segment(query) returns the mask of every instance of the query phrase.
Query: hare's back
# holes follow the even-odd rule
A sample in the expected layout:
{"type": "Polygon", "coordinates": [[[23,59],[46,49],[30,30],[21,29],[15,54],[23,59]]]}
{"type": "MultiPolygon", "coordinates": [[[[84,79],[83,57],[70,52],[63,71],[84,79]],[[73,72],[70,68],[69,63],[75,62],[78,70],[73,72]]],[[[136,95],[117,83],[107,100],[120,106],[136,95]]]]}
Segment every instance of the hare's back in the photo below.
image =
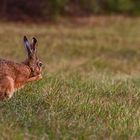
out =
{"type": "Polygon", "coordinates": [[[21,63],[17,63],[12,61],[1,59],[0,60],[0,77],[7,75],[15,79],[17,76],[26,75],[28,78],[28,76],[30,72],[27,66],[21,63]]]}

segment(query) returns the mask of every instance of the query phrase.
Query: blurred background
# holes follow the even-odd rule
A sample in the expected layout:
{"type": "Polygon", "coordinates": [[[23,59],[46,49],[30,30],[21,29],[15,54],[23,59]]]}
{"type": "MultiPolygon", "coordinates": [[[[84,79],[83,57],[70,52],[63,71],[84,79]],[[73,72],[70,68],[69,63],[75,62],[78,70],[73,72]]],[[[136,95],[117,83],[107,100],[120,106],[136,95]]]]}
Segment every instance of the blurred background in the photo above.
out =
{"type": "Polygon", "coordinates": [[[140,15],[140,1],[138,0],[28,0],[30,1],[22,0],[1,0],[0,9],[0,14],[1,18],[6,19],[18,20],[33,19],[37,20],[42,19],[53,19],[58,17],[59,16],[88,16],[93,14],[95,15],[106,14],[110,15],[111,14],[116,14],[135,15],[140,15]]]}
{"type": "Polygon", "coordinates": [[[23,36],[26,35],[30,41],[34,35],[38,40],[37,49],[39,57],[43,63],[43,80],[29,84],[22,89],[16,92],[11,100],[4,102],[0,102],[0,139],[5,140],[31,140],[95,140],[93,139],[102,140],[106,139],[113,140],[133,140],[140,139],[140,0],[0,0],[0,58],[14,60],[21,63],[27,56],[26,52],[23,45],[23,36]]]}

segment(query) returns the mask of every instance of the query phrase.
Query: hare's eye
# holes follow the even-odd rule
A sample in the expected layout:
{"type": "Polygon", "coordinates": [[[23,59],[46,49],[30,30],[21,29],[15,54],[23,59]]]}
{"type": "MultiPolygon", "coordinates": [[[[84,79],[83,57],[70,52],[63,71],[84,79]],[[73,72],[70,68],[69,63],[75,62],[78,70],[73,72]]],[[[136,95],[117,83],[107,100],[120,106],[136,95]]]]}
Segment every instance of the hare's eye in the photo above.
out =
{"type": "Polygon", "coordinates": [[[38,64],[40,68],[42,66],[42,62],[40,62],[38,64]]]}

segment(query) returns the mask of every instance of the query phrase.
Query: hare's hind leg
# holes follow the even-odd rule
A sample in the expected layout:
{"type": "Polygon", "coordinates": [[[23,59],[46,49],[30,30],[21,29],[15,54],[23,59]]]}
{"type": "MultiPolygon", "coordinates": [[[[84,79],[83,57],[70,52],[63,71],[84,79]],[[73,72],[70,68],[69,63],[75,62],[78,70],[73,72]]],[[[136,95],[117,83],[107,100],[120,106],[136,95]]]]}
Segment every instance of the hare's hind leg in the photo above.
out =
{"type": "Polygon", "coordinates": [[[14,81],[11,77],[7,76],[5,77],[4,78],[0,80],[0,98],[3,98],[8,97],[9,100],[13,95],[14,93],[14,81]]]}
{"type": "Polygon", "coordinates": [[[14,82],[13,78],[12,78],[8,76],[5,78],[7,78],[7,82],[8,86],[7,85],[6,93],[8,97],[9,100],[13,95],[14,93],[14,82]]]}

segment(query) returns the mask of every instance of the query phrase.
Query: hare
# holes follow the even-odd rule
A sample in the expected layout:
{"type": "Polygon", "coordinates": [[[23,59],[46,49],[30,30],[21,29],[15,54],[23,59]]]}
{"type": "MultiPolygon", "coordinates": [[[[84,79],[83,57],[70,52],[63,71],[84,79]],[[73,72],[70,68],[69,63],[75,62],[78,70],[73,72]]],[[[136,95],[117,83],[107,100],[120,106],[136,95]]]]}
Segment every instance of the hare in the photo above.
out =
{"type": "Polygon", "coordinates": [[[30,44],[26,36],[24,36],[23,41],[24,41],[24,45],[26,49],[27,53],[28,56],[26,60],[20,63],[17,63],[12,61],[1,59],[0,60],[0,100],[7,99],[7,98],[10,99],[13,95],[16,90],[22,88],[26,83],[36,81],[41,79],[42,77],[42,63],[39,59],[37,55],[37,51],[36,46],[37,40],[33,36],[32,41],[30,44]]]}

